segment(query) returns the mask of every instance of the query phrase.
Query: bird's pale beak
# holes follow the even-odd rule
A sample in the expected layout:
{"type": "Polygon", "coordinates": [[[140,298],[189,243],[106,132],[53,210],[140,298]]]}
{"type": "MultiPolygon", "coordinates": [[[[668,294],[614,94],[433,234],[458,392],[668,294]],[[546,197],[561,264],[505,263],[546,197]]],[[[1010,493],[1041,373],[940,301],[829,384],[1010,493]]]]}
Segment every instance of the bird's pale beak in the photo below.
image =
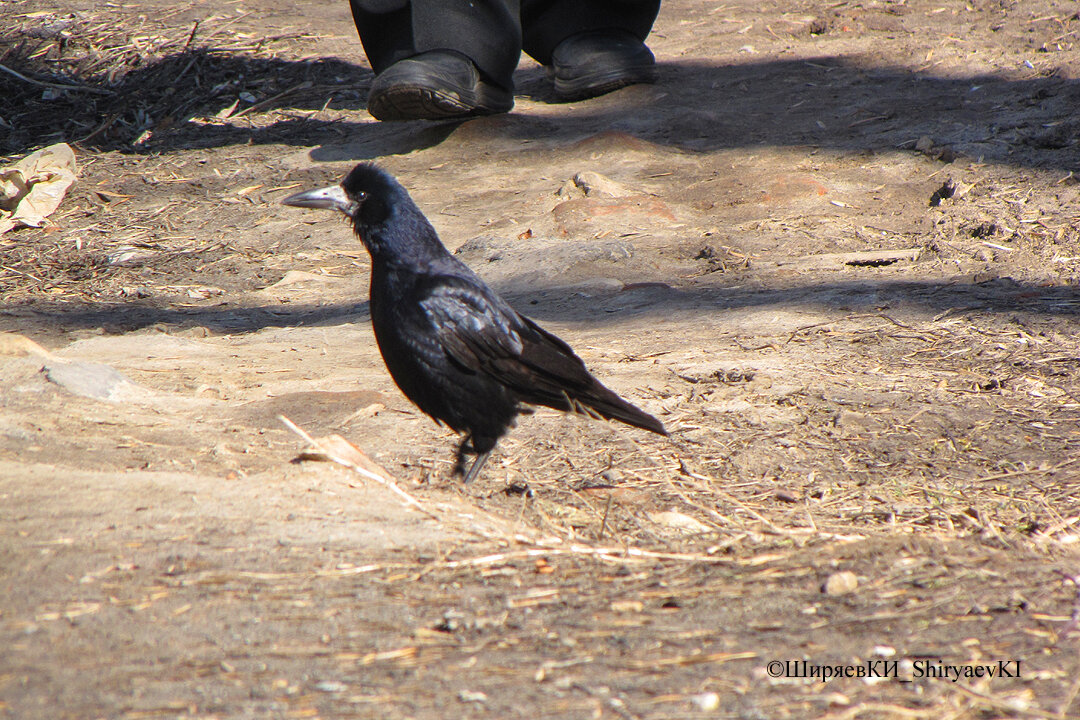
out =
{"type": "Polygon", "coordinates": [[[323,209],[336,209],[350,216],[357,208],[357,204],[348,197],[343,188],[339,185],[331,186],[297,193],[284,198],[281,202],[287,205],[299,207],[323,209]]]}

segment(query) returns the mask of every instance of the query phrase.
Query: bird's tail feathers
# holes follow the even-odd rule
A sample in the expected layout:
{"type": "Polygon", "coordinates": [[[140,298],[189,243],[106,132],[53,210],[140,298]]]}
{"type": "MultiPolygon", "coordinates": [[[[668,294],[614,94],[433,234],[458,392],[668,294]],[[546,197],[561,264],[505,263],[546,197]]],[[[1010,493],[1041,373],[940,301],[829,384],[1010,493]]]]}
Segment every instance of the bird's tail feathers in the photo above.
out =
{"type": "Polygon", "coordinates": [[[567,403],[571,411],[591,416],[620,421],[667,437],[668,433],[661,421],[625,400],[597,381],[588,389],[587,393],[580,396],[571,397],[567,396],[567,403]]]}

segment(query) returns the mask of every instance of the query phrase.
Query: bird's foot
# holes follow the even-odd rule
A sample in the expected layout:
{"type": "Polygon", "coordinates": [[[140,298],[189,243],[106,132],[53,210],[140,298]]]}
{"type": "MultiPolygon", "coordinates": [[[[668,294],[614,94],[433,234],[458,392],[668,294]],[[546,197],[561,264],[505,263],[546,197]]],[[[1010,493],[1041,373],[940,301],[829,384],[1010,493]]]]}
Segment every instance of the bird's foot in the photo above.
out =
{"type": "Polygon", "coordinates": [[[457,449],[454,470],[455,474],[464,476],[463,483],[468,484],[477,476],[494,449],[493,445],[483,452],[476,450],[475,443],[471,437],[467,437],[462,440],[457,449]],[[477,454],[466,472],[466,461],[466,454],[477,454]]]}
{"type": "Polygon", "coordinates": [[[485,463],[493,451],[489,450],[488,451],[478,454],[472,464],[468,471],[465,475],[463,480],[464,484],[469,484],[479,473],[485,463]]]}

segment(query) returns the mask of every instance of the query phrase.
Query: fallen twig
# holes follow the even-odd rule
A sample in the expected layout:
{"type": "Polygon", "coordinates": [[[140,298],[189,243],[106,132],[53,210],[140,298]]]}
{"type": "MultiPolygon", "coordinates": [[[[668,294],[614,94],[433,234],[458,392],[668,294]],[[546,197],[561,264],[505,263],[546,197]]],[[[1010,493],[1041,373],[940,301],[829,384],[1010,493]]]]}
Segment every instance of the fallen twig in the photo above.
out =
{"type": "Polygon", "coordinates": [[[432,518],[439,519],[439,515],[425,508],[418,500],[399,488],[393,480],[363,467],[358,463],[345,457],[327,443],[312,438],[309,434],[283,415],[277,415],[278,419],[289,429],[311,445],[317,452],[328,460],[348,468],[368,479],[381,483],[397,495],[408,505],[415,508],[432,518]]]}
{"type": "Polygon", "coordinates": [[[54,83],[38,80],[26,76],[0,63],[0,70],[9,74],[27,83],[43,87],[68,91],[84,92],[93,94],[111,96],[117,93],[107,90],[85,86],[54,83]]]}
{"type": "Polygon", "coordinates": [[[314,85],[309,81],[304,81],[273,96],[256,103],[231,116],[235,118],[244,116],[246,113],[256,112],[272,104],[278,100],[293,93],[310,88],[314,85]]]}

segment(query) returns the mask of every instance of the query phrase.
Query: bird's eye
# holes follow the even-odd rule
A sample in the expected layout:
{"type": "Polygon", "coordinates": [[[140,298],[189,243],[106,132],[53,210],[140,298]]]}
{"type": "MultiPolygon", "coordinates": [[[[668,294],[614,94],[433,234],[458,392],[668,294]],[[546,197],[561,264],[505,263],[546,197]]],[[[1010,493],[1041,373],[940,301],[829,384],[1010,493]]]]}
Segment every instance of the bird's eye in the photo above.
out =
{"type": "Polygon", "coordinates": [[[357,201],[364,201],[367,197],[367,193],[364,191],[358,191],[354,194],[357,201]]]}

